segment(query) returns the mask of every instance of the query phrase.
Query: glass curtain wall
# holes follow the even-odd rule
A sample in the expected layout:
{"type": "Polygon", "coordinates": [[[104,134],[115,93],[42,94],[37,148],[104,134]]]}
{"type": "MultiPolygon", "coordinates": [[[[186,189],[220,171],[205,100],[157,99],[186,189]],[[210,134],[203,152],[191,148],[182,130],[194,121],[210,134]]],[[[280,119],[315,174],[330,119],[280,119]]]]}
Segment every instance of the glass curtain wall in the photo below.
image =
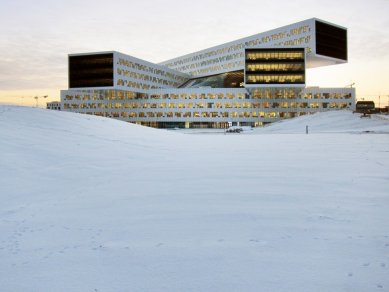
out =
{"type": "Polygon", "coordinates": [[[245,70],[246,84],[305,84],[305,55],[304,48],[283,48],[271,49],[268,48],[264,49],[246,49],[245,54],[245,70]]]}

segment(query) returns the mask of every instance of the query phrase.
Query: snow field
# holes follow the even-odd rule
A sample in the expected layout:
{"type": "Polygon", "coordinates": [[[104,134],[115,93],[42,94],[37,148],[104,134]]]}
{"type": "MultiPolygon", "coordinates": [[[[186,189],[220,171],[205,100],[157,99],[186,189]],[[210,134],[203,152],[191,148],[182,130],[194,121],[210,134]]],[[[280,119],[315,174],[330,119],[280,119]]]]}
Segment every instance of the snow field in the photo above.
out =
{"type": "Polygon", "coordinates": [[[4,291],[387,291],[389,285],[389,122],[380,118],[362,119],[348,112],[331,112],[285,121],[263,129],[256,129],[253,134],[229,135],[189,135],[174,131],[157,130],[99,117],[29,108],[0,106],[0,285],[4,291]],[[313,134],[304,135],[307,122],[313,134]]]}

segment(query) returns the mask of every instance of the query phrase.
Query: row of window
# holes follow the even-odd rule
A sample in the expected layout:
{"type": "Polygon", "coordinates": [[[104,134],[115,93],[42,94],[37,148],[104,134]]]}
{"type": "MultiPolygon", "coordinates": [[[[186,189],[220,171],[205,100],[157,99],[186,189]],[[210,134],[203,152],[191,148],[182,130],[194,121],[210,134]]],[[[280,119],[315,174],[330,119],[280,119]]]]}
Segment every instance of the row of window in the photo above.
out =
{"type": "Polygon", "coordinates": [[[134,88],[146,90],[153,89],[157,89],[162,88],[159,86],[146,84],[139,82],[130,81],[128,80],[118,79],[117,84],[119,86],[126,86],[129,88],[134,88]]]}
{"type": "Polygon", "coordinates": [[[86,114],[118,118],[173,118],[171,119],[178,118],[219,118],[223,119],[234,118],[285,118],[297,116],[306,114],[306,112],[182,112],[184,113],[178,112],[117,112],[87,112],[86,114]]]}
{"type": "Polygon", "coordinates": [[[264,109],[273,108],[294,109],[301,108],[347,108],[347,106],[352,104],[332,102],[325,102],[321,103],[317,102],[310,103],[304,102],[290,102],[292,103],[285,102],[277,103],[279,102],[249,103],[250,102],[242,103],[234,103],[161,103],[92,103],[73,104],[65,103],[64,105],[64,109],[119,109],[123,108],[130,109],[175,109],[212,109],[235,108],[266,108],[264,109]]]}
{"type": "Polygon", "coordinates": [[[249,83],[257,83],[255,84],[262,83],[304,83],[304,75],[302,74],[295,74],[291,75],[246,75],[246,82],[249,83]]]}
{"type": "Polygon", "coordinates": [[[304,69],[304,64],[300,63],[274,63],[270,64],[262,63],[264,64],[258,63],[254,64],[246,64],[246,71],[303,71],[304,69]]]}
{"type": "Polygon", "coordinates": [[[141,71],[154,74],[169,78],[170,79],[175,80],[180,84],[186,81],[187,78],[184,77],[170,72],[165,71],[161,69],[154,68],[146,65],[144,65],[120,58],[119,59],[118,64],[122,66],[124,66],[141,71]]]}
{"type": "MultiPolygon", "coordinates": [[[[160,78],[146,74],[139,73],[132,71],[117,68],[117,71],[118,75],[140,80],[153,83],[171,87],[177,87],[187,80],[188,79],[183,79],[183,80],[179,82],[160,78]]],[[[118,81],[118,85],[124,85],[131,81],[121,80],[123,84],[119,84],[119,82],[118,81]]]]}
{"type": "Polygon", "coordinates": [[[312,92],[308,92],[296,89],[275,89],[272,88],[268,89],[255,89],[251,91],[250,96],[251,99],[297,99],[295,98],[304,99],[351,99],[353,95],[349,92],[332,92],[334,93],[326,92],[318,92],[316,93],[312,92]]]}
{"type": "Polygon", "coordinates": [[[290,35],[299,35],[301,34],[310,32],[310,30],[311,30],[309,25],[305,25],[303,26],[299,26],[301,27],[295,28],[290,30],[290,35]]]}
{"type": "Polygon", "coordinates": [[[83,94],[79,94],[71,95],[69,94],[65,95],[65,100],[112,100],[119,99],[117,100],[132,99],[192,99],[245,99],[247,98],[246,94],[242,93],[225,93],[227,94],[221,93],[215,94],[211,93],[205,94],[139,94],[132,92],[128,94],[123,91],[109,91],[111,92],[89,94],[91,93],[83,94]]]}
{"type": "MultiPolygon", "coordinates": [[[[268,43],[268,42],[280,40],[288,37],[288,38],[292,36],[297,35],[305,34],[311,31],[310,27],[309,25],[305,25],[294,29],[290,29],[289,32],[286,31],[278,33],[273,34],[270,36],[262,37],[262,43],[268,43]]],[[[310,40],[310,35],[309,35],[305,37],[301,37],[298,39],[304,39],[307,44],[310,40]]],[[[286,44],[281,42],[280,45],[284,44],[286,44]]]]}
{"type": "Polygon", "coordinates": [[[291,52],[291,51],[284,52],[280,51],[265,51],[263,52],[247,52],[246,55],[246,60],[267,60],[271,59],[280,60],[299,60],[304,59],[304,52],[300,51],[291,52]]]}
{"type": "MultiPolygon", "coordinates": [[[[286,46],[284,47],[291,46],[301,46],[305,44],[309,43],[309,42],[311,38],[312,37],[308,36],[306,37],[301,37],[296,39],[288,40],[282,43],[281,46],[286,46]]],[[[307,53],[311,52],[311,48],[309,46],[306,50],[307,53]]]]}
{"type": "Polygon", "coordinates": [[[205,94],[141,94],[130,91],[108,91],[100,93],[91,93],[70,95],[70,94],[65,95],[65,100],[135,100],[139,99],[144,100],[153,99],[157,100],[161,99],[166,100],[175,100],[182,99],[180,100],[201,99],[209,100],[222,99],[238,99],[240,100],[249,98],[253,100],[260,99],[334,99],[351,99],[351,93],[300,93],[302,90],[281,90],[277,91],[271,90],[255,90],[251,92],[251,96],[241,93],[234,94],[232,93],[221,93],[215,94],[211,93],[205,94]]]}
{"type": "MultiPolygon", "coordinates": [[[[252,107],[250,102],[238,103],[240,102],[230,103],[219,103],[221,102],[213,103],[205,103],[199,102],[201,103],[89,103],[75,104],[71,104],[73,108],[128,108],[132,109],[141,108],[177,108],[182,109],[186,108],[190,109],[195,108],[219,108],[217,109],[224,108],[250,108],[252,107]]],[[[71,105],[66,103],[65,105],[71,105]]]]}

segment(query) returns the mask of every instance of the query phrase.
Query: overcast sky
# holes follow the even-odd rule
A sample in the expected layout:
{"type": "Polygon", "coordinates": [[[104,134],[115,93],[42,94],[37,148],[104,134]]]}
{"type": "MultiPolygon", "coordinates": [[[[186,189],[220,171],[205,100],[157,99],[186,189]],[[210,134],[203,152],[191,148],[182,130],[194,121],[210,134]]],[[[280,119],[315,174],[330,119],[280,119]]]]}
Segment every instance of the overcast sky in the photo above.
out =
{"type": "Polygon", "coordinates": [[[343,1],[330,0],[324,1],[311,0],[279,1],[245,0],[195,0],[191,1],[179,0],[128,1],[120,0],[103,1],[89,0],[59,0],[55,1],[35,0],[1,0],[0,21],[0,103],[33,104],[33,96],[49,95],[49,100],[59,100],[59,90],[67,88],[67,54],[74,53],[114,50],[153,62],[160,62],[165,60],[313,17],[319,18],[348,28],[349,60],[348,64],[309,69],[307,73],[307,86],[342,87],[355,82],[358,99],[375,99],[378,103],[378,96],[381,95],[381,106],[389,104],[389,0],[353,1],[349,0],[343,1]]]}

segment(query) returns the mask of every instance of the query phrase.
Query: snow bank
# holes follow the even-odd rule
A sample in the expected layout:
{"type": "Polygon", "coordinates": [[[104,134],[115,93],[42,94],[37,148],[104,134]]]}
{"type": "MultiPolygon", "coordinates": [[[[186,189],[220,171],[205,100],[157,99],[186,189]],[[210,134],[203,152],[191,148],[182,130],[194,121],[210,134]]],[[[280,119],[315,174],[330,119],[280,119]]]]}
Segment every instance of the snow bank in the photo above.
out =
{"type": "MultiPolygon", "coordinates": [[[[293,120],[287,121],[298,134],[244,135],[184,135],[176,131],[155,130],[99,117],[29,108],[0,106],[0,282],[2,291],[381,291],[389,289],[389,194],[389,134],[356,135],[349,132],[352,122],[340,132],[305,135],[305,125],[308,118],[312,126],[321,124],[324,132],[326,119],[320,113],[320,121],[315,121],[316,115],[303,118],[300,126],[293,120]]],[[[352,129],[367,129],[361,125],[352,129]]],[[[388,128],[378,126],[384,133],[388,128]]]]}
{"type": "Polygon", "coordinates": [[[366,132],[389,133],[389,121],[386,116],[376,115],[372,115],[371,118],[361,118],[361,114],[355,113],[345,110],[333,111],[317,113],[296,118],[279,121],[263,128],[257,128],[254,132],[255,134],[268,133],[305,133],[306,129],[307,125],[310,133],[359,133],[366,132]]]}

